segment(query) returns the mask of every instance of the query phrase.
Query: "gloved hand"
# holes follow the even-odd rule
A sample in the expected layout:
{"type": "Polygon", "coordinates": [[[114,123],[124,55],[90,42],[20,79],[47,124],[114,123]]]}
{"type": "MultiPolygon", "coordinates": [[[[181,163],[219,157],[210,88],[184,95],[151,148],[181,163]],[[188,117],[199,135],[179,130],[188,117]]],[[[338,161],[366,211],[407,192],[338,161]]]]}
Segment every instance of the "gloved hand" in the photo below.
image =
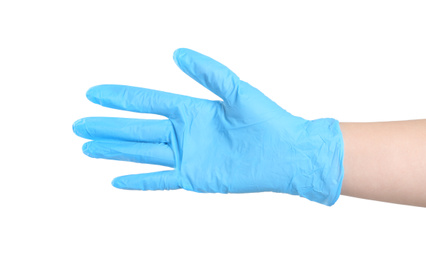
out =
{"type": "Polygon", "coordinates": [[[162,165],[174,168],[174,170],[123,176],[114,179],[112,185],[118,188],[141,190],[159,190],[182,189],[199,192],[228,193],[239,193],[268,191],[288,193],[301,196],[326,205],[333,205],[339,197],[343,176],[343,141],[338,121],[331,119],[321,119],[310,121],[291,115],[255,88],[243,81],[225,66],[206,56],[188,49],[177,49],[174,54],[174,60],[182,71],[221,98],[224,101],[213,101],[185,96],[149,89],[118,85],[104,85],[96,86],[88,90],[86,98],[95,103],[107,107],[143,113],[151,113],[167,116],[168,120],[155,120],[91,117],[78,120],[73,125],[74,132],[81,137],[94,140],[83,145],[83,152],[90,157],[119,160],[162,165]]]}

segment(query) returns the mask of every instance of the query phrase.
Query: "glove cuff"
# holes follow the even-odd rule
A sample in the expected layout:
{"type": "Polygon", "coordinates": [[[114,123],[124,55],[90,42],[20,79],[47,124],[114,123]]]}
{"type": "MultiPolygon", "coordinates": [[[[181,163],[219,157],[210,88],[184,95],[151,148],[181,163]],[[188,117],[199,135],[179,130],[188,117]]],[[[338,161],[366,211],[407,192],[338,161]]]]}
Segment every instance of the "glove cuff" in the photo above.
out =
{"type": "Polygon", "coordinates": [[[314,146],[316,151],[311,159],[312,164],[311,167],[312,173],[310,183],[310,189],[302,189],[306,191],[299,195],[308,199],[331,207],[338,199],[340,195],[344,173],[343,161],[344,153],[344,145],[343,138],[338,120],[329,118],[325,118],[312,121],[310,120],[306,129],[310,142],[314,146]]]}

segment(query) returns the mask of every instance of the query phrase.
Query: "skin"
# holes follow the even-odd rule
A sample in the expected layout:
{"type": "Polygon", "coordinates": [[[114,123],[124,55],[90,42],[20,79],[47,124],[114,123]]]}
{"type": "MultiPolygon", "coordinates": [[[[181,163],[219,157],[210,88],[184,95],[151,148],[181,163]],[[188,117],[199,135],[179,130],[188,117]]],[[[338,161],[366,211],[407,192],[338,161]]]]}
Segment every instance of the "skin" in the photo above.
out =
{"type": "Polygon", "coordinates": [[[413,120],[409,121],[360,123],[340,123],[341,130],[343,135],[345,147],[344,163],[345,173],[342,186],[341,194],[354,197],[408,205],[426,207],[426,120],[413,120]]]}

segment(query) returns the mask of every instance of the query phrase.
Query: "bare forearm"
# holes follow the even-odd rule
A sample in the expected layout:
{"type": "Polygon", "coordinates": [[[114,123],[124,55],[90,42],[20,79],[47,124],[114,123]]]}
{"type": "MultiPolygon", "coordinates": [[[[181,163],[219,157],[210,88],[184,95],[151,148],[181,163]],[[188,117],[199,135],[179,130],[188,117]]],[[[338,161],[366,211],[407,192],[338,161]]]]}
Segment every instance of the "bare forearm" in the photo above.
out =
{"type": "Polygon", "coordinates": [[[340,123],[345,145],[344,162],[345,174],[342,187],[342,195],[345,195],[388,202],[420,206],[426,207],[426,120],[415,120],[409,121],[366,123],[340,123]]]}

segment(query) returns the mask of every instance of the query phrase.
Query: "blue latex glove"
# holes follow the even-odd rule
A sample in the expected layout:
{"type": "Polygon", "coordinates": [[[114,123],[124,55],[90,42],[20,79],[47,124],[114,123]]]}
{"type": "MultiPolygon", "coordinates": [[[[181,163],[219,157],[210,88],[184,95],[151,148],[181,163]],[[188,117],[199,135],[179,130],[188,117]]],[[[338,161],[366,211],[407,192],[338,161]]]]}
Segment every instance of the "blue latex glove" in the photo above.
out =
{"type": "Polygon", "coordinates": [[[115,178],[112,183],[116,188],[142,190],[158,190],[183,189],[197,192],[238,193],[270,191],[294,194],[327,205],[333,205],[339,198],[343,176],[343,141],[338,121],[329,118],[310,121],[291,115],[255,88],[243,81],[225,66],[206,56],[188,49],[177,49],[174,54],[174,60],[181,70],[202,85],[220,97],[224,101],[212,101],[142,88],[118,85],[104,85],[96,86],[88,90],[86,98],[95,103],[107,107],[143,113],[151,113],[167,116],[168,120],[155,120],[91,117],[78,120],[73,124],[73,130],[78,136],[94,140],[83,145],[83,152],[90,157],[163,165],[174,168],[174,170],[123,176],[115,178]]]}

